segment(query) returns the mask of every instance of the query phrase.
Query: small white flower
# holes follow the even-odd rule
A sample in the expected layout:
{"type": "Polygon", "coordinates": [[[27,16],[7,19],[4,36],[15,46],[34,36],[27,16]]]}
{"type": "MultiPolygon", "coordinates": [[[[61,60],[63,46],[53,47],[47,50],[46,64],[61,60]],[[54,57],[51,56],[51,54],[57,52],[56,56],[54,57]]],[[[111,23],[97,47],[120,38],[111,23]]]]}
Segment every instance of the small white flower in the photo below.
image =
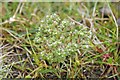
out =
{"type": "Polygon", "coordinates": [[[49,18],[49,15],[46,15],[46,18],[49,18]]]}
{"type": "Polygon", "coordinates": [[[41,22],[44,22],[42,19],[41,22]]]}

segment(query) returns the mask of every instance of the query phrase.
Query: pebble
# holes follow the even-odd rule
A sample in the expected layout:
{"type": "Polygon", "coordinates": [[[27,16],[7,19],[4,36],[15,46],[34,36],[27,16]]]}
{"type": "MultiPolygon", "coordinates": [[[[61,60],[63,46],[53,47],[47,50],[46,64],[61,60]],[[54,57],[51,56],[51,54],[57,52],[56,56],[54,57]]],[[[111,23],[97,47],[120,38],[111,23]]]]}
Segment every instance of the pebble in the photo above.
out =
{"type": "Polygon", "coordinates": [[[104,15],[105,16],[107,16],[111,14],[111,12],[109,8],[109,7],[106,6],[100,9],[100,13],[104,15]]]}
{"type": "Polygon", "coordinates": [[[120,25],[120,17],[118,20],[117,18],[117,23],[119,27],[120,25]]]}

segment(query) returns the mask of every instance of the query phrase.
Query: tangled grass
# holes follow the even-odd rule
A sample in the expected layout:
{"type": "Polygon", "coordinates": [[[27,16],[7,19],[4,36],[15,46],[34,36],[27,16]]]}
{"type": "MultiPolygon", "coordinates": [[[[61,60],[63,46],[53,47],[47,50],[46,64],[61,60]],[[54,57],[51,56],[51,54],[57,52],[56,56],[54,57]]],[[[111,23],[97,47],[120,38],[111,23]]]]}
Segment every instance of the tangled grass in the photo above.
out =
{"type": "Polygon", "coordinates": [[[3,78],[48,78],[52,79],[61,78],[81,78],[85,79],[92,78],[104,78],[119,79],[120,72],[119,45],[118,26],[116,22],[116,19],[119,14],[114,12],[117,10],[115,8],[116,4],[112,6],[112,3],[96,3],[98,2],[90,3],[69,3],[64,3],[9,3],[3,3],[2,7],[3,11],[2,18],[3,23],[0,23],[0,30],[2,30],[2,33],[0,33],[1,39],[0,37],[1,42],[0,53],[0,61],[3,63],[0,67],[0,77],[3,78]],[[99,12],[99,9],[104,6],[108,5],[111,13],[106,17],[103,13],[99,12]]]}

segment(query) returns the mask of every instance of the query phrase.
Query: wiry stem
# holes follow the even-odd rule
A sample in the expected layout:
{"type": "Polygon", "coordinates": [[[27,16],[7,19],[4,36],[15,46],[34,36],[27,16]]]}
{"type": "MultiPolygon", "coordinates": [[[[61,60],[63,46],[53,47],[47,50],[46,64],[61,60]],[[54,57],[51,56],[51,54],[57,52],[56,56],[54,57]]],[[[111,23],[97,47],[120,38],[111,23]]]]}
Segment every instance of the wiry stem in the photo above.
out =
{"type": "Polygon", "coordinates": [[[115,17],[113,13],[109,4],[108,2],[108,6],[110,10],[112,16],[116,26],[117,31],[116,29],[116,37],[118,41],[119,34],[119,30],[117,22],[115,17]]]}
{"type": "Polygon", "coordinates": [[[0,25],[6,24],[7,23],[11,23],[15,21],[19,21],[14,18],[16,18],[16,14],[17,14],[20,8],[22,3],[20,2],[18,5],[18,6],[13,16],[8,19],[10,20],[5,20],[4,22],[0,23],[0,25]]]}

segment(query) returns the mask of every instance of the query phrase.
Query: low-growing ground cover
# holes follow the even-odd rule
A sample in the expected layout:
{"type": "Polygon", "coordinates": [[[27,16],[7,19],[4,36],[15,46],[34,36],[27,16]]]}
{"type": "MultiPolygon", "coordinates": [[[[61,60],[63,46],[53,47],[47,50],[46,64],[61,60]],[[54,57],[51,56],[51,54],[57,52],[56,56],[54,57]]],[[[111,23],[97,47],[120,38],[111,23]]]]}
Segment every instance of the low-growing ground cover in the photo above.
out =
{"type": "Polygon", "coordinates": [[[1,62],[0,71],[0,77],[3,78],[48,78],[52,79],[61,78],[81,78],[85,79],[92,78],[104,78],[119,79],[120,73],[120,59],[119,54],[120,56],[119,49],[119,25],[117,24],[119,16],[119,8],[118,10],[119,3],[115,3],[111,2],[112,3],[103,2],[105,3],[97,2],[71,2],[73,3],[66,2],[62,3],[58,2],[57,3],[53,2],[49,3],[39,3],[41,2],[35,3],[30,2],[24,3],[25,2],[20,3],[16,2],[4,2],[1,6],[2,12],[1,16],[0,31],[1,31],[0,36],[1,43],[0,48],[1,52],[0,53],[0,64],[1,62]]]}

